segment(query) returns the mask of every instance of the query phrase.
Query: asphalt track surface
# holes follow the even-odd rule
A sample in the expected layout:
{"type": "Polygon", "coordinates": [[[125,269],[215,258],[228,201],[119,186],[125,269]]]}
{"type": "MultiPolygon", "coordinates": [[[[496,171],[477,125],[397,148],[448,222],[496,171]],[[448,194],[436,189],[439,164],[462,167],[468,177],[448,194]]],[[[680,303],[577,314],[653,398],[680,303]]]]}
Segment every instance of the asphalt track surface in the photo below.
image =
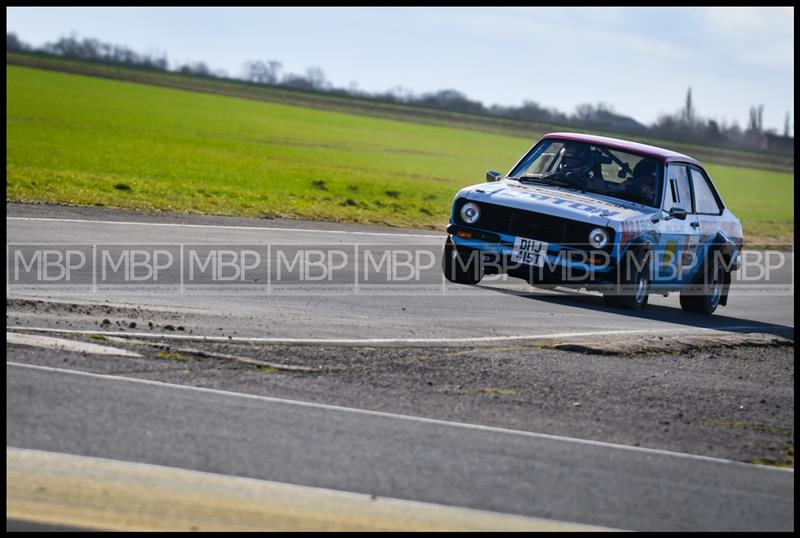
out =
{"type": "Polygon", "coordinates": [[[787,530],[793,526],[793,472],[750,465],[533,436],[522,433],[407,419],[385,414],[354,412],[330,406],[299,405],[291,402],[21,366],[7,366],[9,416],[8,445],[157,464],[450,505],[617,528],[641,530],[787,530]],[[127,416],[124,429],[117,421],[127,416]]]}
{"type": "MultiPolygon", "coordinates": [[[[793,471],[539,435],[277,400],[11,364],[7,366],[7,446],[149,463],[463,507],[633,530],[793,530],[793,471]]],[[[104,289],[76,292],[51,287],[21,290],[8,287],[9,297],[144,307],[184,321],[192,336],[226,336],[282,340],[371,341],[458,344],[479,336],[492,341],[548,335],[590,335],[594,333],[675,334],[711,329],[724,332],[763,332],[794,338],[793,291],[732,294],[730,303],[711,318],[682,313],[676,296],[651,298],[651,306],[639,314],[606,308],[598,294],[535,290],[513,281],[468,287],[442,283],[437,260],[416,286],[352,291],[360,266],[343,267],[334,281],[313,290],[290,274],[285,289],[268,288],[264,293],[146,289],[104,289]]],[[[441,252],[442,233],[284,221],[140,215],[103,210],[8,205],[8,245],[267,245],[300,248],[315,245],[361,248],[418,248],[441,252]]],[[[44,312],[15,315],[14,326],[98,331],[98,317],[44,312]]],[[[776,269],[772,282],[792,286],[792,254],[786,253],[787,263],[776,269]]]]}
{"type": "MultiPolygon", "coordinates": [[[[149,217],[106,211],[9,205],[8,210],[8,243],[15,244],[130,246],[134,248],[168,244],[178,258],[178,245],[210,245],[261,251],[264,259],[271,255],[271,283],[249,281],[251,292],[230,283],[213,291],[202,285],[180,291],[176,275],[166,289],[141,284],[133,292],[121,285],[113,289],[73,293],[61,291],[57,285],[32,290],[9,288],[9,296],[65,298],[175,310],[193,318],[194,334],[218,335],[221,327],[227,336],[285,339],[422,339],[439,340],[581,334],[614,331],[675,334],[706,329],[770,333],[794,338],[792,252],[776,253],[783,261],[766,282],[745,283],[732,290],[729,304],[710,317],[682,312],[675,292],[668,297],[651,295],[649,308],[639,312],[607,308],[600,293],[534,289],[521,280],[483,281],[476,287],[446,283],[441,276],[440,257],[444,235],[432,232],[300,222],[191,217],[149,217]],[[330,272],[332,281],[300,281],[299,264],[276,280],[278,249],[286,249],[284,260],[291,263],[299,250],[342,250],[349,258],[344,268],[330,272]],[[421,279],[401,282],[384,278],[382,272],[371,271],[372,281],[365,281],[365,250],[373,249],[376,263],[390,249],[422,253],[419,265],[431,267],[418,273],[421,279]]],[[[97,329],[78,322],[66,325],[74,329],[97,329]]],[[[403,277],[412,273],[397,265],[397,274],[403,277]]],[[[54,320],[31,320],[52,327],[54,320]]],[[[91,284],[91,276],[85,273],[83,281],[91,284]]],[[[330,258],[335,265],[345,258],[330,258]]]]}

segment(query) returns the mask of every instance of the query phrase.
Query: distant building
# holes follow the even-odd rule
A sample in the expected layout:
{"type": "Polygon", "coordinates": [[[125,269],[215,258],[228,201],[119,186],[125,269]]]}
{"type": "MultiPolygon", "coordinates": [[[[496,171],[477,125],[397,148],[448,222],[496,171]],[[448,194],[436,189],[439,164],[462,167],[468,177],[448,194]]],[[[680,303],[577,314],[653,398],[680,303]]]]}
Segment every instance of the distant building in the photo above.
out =
{"type": "Polygon", "coordinates": [[[769,133],[764,133],[761,138],[760,143],[761,148],[771,152],[783,154],[794,154],[794,137],[782,136],[769,133]]]}

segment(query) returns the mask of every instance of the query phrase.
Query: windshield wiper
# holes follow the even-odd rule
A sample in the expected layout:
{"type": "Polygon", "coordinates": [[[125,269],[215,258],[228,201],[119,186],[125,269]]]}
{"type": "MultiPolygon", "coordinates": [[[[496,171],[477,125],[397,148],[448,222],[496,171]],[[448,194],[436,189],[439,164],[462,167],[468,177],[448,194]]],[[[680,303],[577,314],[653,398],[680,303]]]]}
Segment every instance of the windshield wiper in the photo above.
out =
{"type": "Polygon", "coordinates": [[[577,190],[581,190],[583,187],[583,182],[580,186],[560,172],[547,172],[547,173],[524,175],[517,178],[519,181],[530,180],[538,181],[547,184],[551,184],[565,186],[577,190]]]}
{"type": "Polygon", "coordinates": [[[529,182],[548,183],[544,179],[537,175],[523,175],[521,176],[509,176],[508,179],[516,180],[520,182],[529,182]]]}

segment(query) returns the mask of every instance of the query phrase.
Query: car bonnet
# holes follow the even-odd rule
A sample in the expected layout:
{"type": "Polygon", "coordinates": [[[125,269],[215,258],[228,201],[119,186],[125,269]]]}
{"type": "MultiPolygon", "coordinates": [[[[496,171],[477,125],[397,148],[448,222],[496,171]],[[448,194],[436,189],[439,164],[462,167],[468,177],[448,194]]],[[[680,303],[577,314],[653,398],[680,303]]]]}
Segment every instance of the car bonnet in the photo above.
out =
{"type": "Polygon", "coordinates": [[[511,181],[480,184],[463,190],[460,195],[472,200],[542,213],[600,225],[612,226],[616,223],[641,217],[657,211],[656,209],[620,200],[609,200],[608,197],[537,185],[526,185],[511,181]]]}

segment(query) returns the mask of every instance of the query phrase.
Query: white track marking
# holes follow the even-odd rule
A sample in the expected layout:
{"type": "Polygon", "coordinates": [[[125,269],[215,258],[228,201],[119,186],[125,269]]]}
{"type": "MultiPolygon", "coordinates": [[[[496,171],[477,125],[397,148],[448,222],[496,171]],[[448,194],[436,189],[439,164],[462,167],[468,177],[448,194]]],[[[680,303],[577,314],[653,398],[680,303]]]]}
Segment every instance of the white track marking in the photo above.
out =
{"type": "Polygon", "coordinates": [[[176,340],[259,343],[312,344],[330,345],[339,344],[345,345],[396,344],[454,344],[487,343],[559,339],[575,337],[602,336],[618,336],[659,333],[694,333],[698,334],[736,330],[759,329],[755,326],[737,326],[714,328],[680,328],[658,329],[619,330],[555,333],[532,335],[491,336],[481,337],[417,338],[298,338],[272,337],[252,337],[185,335],[166,333],[153,333],[118,331],[59,329],[41,327],[7,326],[7,331],[27,331],[62,334],[120,336],[144,338],[159,338],[176,340]]]}
{"type": "Polygon", "coordinates": [[[541,439],[638,452],[649,454],[682,458],[774,471],[793,472],[794,468],[785,468],[765,466],[712,457],[637,446],[624,445],[600,441],[590,440],[490,426],[384,412],[326,404],[241,393],[209,388],[179,385],[146,379],[142,379],[43,366],[7,361],[7,366],[59,373],[69,375],[124,382],[212,394],[303,407],[356,414],[421,423],[541,439]]]}
{"type": "Polygon", "coordinates": [[[48,349],[61,350],[71,352],[85,353],[95,355],[105,355],[129,357],[141,357],[141,355],[128,350],[68,339],[59,338],[21,333],[7,332],[7,343],[48,349]]]}
{"type": "Polygon", "coordinates": [[[276,231],[317,233],[363,235],[407,237],[421,237],[435,239],[443,239],[446,235],[379,232],[313,229],[270,227],[254,227],[244,226],[222,225],[185,224],[177,223],[163,223],[120,221],[112,221],[81,219],[68,219],[46,218],[24,217],[6,217],[7,220],[85,223],[119,225],[152,226],[184,227],[189,228],[204,228],[242,230],[261,231],[276,231]]]}

